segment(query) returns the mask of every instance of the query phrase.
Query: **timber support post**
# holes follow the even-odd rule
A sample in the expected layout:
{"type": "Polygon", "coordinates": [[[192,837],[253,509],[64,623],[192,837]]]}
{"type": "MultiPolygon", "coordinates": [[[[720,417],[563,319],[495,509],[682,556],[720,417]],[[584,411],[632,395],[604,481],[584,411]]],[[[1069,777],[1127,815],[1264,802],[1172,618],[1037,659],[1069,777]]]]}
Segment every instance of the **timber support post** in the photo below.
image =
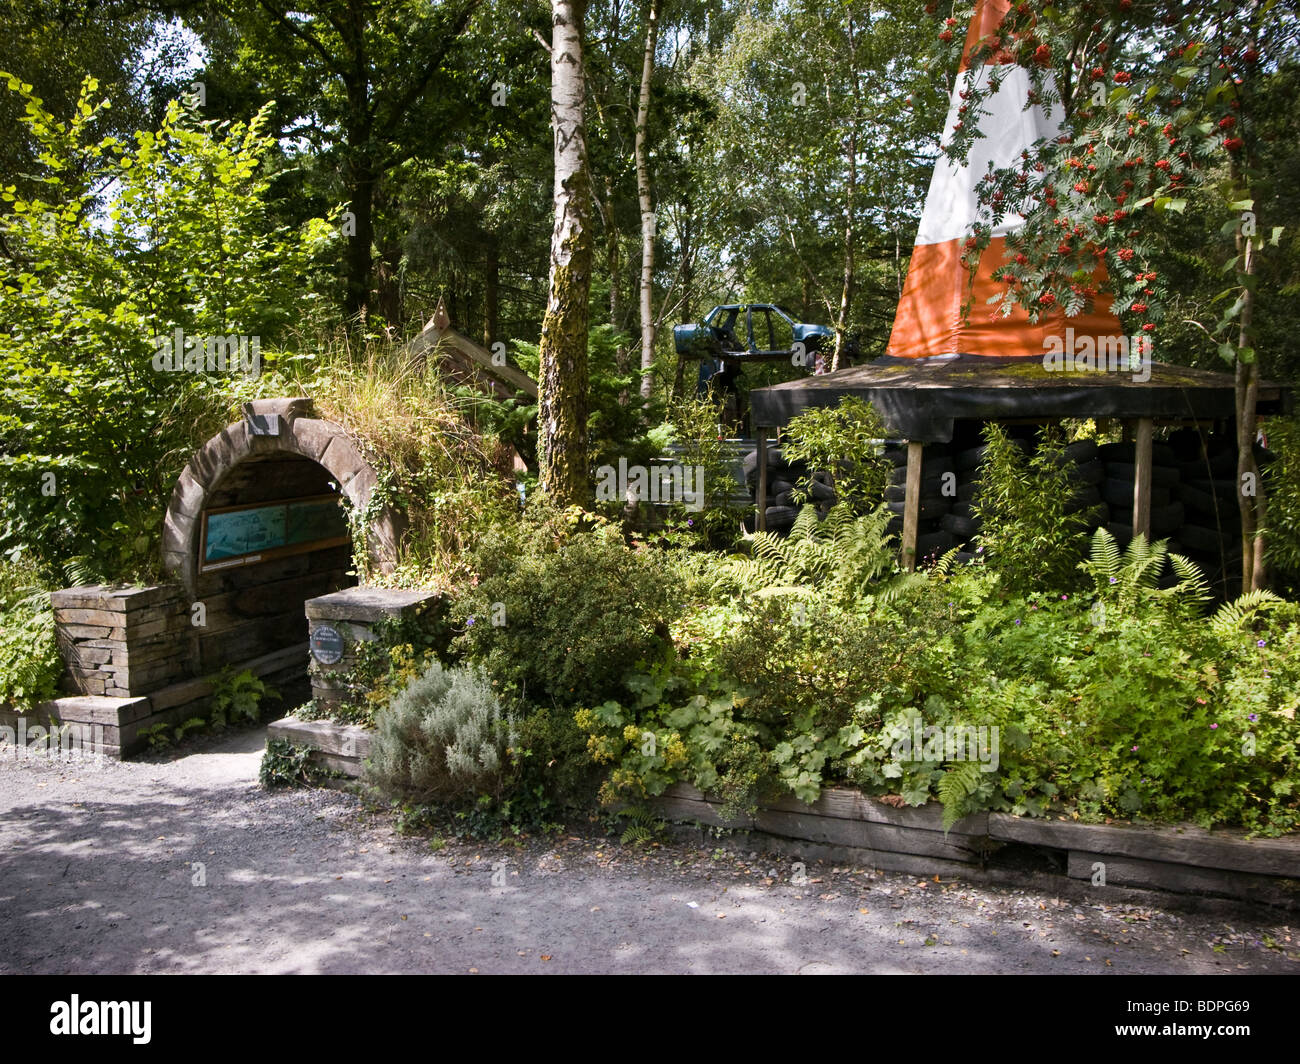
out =
{"type": "Polygon", "coordinates": [[[921,484],[922,482],[922,461],[923,443],[916,441],[908,441],[907,468],[902,539],[902,560],[904,568],[912,572],[916,567],[921,484]]]}
{"type": "Polygon", "coordinates": [[[1153,446],[1153,418],[1139,418],[1136,425],[1134,493],[1133,504],[1133,539],[1143,535],[1149,543],[1151,536],[1151,505],[1153,446]]]}

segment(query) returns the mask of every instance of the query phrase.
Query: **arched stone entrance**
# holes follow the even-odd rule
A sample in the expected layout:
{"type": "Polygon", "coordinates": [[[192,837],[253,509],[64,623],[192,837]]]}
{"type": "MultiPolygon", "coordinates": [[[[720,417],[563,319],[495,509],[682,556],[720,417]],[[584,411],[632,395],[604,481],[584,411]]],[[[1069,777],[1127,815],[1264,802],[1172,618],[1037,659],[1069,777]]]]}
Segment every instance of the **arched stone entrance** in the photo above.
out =
{"type": "MultiPolygon", "coordinates": [[[[178,479],[165,516],[162,543],[165,567],[192,597],[197,590],[202,516],[209,500],[241,463],[277,455],[292,455],[314,462],[326,471],[355,511],[365,512],[378,477],[340,424],[310,417],[311,401],[307,398],[255,400],[244,407],[244,419],[229,426],[199,449],[178,479]]],[[[381,571],[390,571],[395,562],[400,530],[397,515],[386,509],[369,525],[367,543],[371,564],[381,571]]]]}
{"type": "MultiPolygon", "coordinates": [[[[258,400],[245,405],[243,420],[228,426],[199,449],[178,479],[164,520],[163,558],[195,619],[189,629],[193,675],[210,675],[221,668],[307,642],[304,601],[356,584],[352,537],[337,502],[344,499],[353,513],[366,513],[379,477],[340,424],[312,417],[308,398],[258,400]]],[[[381,571],[393,568],[400,531],[397,516],[385,507],[364,531],[370,564],[381,571]]]]}

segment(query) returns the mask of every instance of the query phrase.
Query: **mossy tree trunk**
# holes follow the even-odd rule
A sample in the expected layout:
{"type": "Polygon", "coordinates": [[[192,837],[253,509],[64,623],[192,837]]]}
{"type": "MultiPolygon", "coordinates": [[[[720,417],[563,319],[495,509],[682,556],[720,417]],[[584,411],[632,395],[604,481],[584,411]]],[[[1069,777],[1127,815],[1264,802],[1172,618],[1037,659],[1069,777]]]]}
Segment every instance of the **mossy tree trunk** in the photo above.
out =
{"type": "Polygon", "coordinates": [[[651,86],[658,35],[659,0],[649,0],[647,7],[647,25],[635,131],[634,149],[641,223],[642,248],[639,299],[641,338],[641,379],[640,392],[643,398],[650,399],[652,392],[652,372],[657,325],[653,308],[653,277],[656,228],[656,218],[653,207],[648,156],[648,128],[651,86]]]}
{"type": "Polygon", "coordinates": [[[553,30],[551,53],[552,95],[552,123],[554,135],[554,227],[552,232],[549,300],[542,325],[538,414],[540,490],[561,506],[586,504],[589,490],[586,436],[587,432],[589,295],[593,249],[592,211],[585,143],[582,42],[585,0],[552,0],[553,30]]]}

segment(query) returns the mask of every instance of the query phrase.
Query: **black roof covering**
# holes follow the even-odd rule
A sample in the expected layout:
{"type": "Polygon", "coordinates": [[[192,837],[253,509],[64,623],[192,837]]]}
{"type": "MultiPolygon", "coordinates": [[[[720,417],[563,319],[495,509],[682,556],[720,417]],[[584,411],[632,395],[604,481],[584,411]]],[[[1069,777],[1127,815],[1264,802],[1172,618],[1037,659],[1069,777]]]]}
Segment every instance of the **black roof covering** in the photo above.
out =
{"type": "MultiPolygon", "coordinates": [[[[1234,375],[1152,362],[1149,381],[1136,381],[1134,372],[1047,371],[1040,359],[960,354],[917,359],[884,356],[871,363],[751,391],[752,424],[756,428],[777,428],[811,407],[835,406],[847,395],[870,400],[890,430],[901,438],[925,442],[951,442],[956,419],[1000,420],[1078,417],[1153,418],[1164,420],[1229,420],[1234,418],[1234,375]]],[[[1257,408],[1260,415],[1290,410],[1291,386],[1261,381],[1257,408]]]]}

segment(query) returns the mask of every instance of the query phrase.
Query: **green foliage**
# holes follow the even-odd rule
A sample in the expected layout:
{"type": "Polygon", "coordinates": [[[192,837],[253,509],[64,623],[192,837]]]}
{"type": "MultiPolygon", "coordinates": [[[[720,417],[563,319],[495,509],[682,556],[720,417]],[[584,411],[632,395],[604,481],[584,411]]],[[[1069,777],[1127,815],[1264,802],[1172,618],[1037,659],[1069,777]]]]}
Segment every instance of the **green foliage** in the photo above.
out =
{"type": "Polygon", "coordinates": [[[753,535],[750,558],[731,556],[720,565],[717,587],[745,592],[788,593],[797,588],[822,588],[833,600],[848,604],[868,594],[873,585],[894,568],[896,561],[892,536],[885,531],[891,515],[884,505],[863,516],[855,516],[849,502],[837,503],[820,523],[814,506],[805,504],[786,538],[762,531],[753,535]]]}
{"type": "Polygon", "coordinates": [[[259,781],[262,786],[269,789],[281,787],[308,786],[317,786],[329,773],[311,760],[312,751],[310,747],[297,745],[286,739],[274,738],[267,741],[266,748],[259,770],[259,781]]]}
{"type": "Polygon", "coordinates": [[[511,752],[516,772],[510,789],[515,800],[516,814],[521,820],[534,824],[548,822],[588,811],[592,806],[601,781],[599,771],[586,755],[587,736],[577,725],[570,712],[540,706],[518,719],[516,740],[511,752]]]}
{"type": "Polygon", "coordinates": [[[454,649],[484,666],[493,677],[537,704],[569,705],[587,703],[621,693],[621,677],[641,663],[662,660],[669,651],[667,623],[675,611],[678,590],[671,568],[655,552],[629,549],[616,527],[579,512],[560,513],[540,503],[531,503],[521,523],[494,530],[485,537],[473,560],[479,579],[453,604],[452,615],[462,633],[454,642],[454,649]]]}
{"type": "MultiPolygon", "coordinates": [[[[1196,615],[1213,599],[1213,593],[1199,567],[1182,555],[1169,552],[1166,539],[1150,543],[1143,537],[1134,537],[1122,554],[1112,534],[1106,528],[1097,528],[1092,536],[1089,559],[1078,566],[1092,578],[1097,601],[1128,614],[1134,613],[1140,599],[1164,599],[1174,607],[1196,615]],[[1162,589],[1160,585],[1167,561],[1177,579],[1171,586],[1162,589]]],[[[1099,611],[1099,624],[1104,624],[1105,609],[1099,611]]]]}
{"type": "Polygon", "coordinates": [[[1037,451],[1028,457],[1011,440],[1002,426],[992,421],[983,427],[988,450],[981,471],[981,486],[973,508],[984,524],[979,539],[990,565],[995,567],[1009,590],[1020,592],[1039,587],[1069,588],[1073,584],[1072,573],[1085,548],[1085,526],[1080,514],[1067,512],[1076,489],[1058,432],[1049,429],[1040,436],[1037,451]]]}
{"type": "Polygon", "coordinates": [[[1220,639],[1231,640],[1241,632],[1249,630],[1251,625],[1258,619],[1258,614],[1281,604],[1285,601],[1266,589],[1257,589],[1244,594],[1231,603],[1224,603],[1210,620],[1210,631],[1220,639]]]}
{"type": "Polygon", "coordinates": [[[663,836],[666,826],[663,820],[645,807],[633,807],[620,811],[619,815],[625,825],[620,837],[620,844],[627,846],[639,847],[648,845],[663,836]]]}
{"type": "Polygon", "coordinates": [[[667,436],[675,446],[674,461],[688,468],[700,468],[703,472],[704,506],[699,512],[687,512],[682,505],[674,505],[672,516],[686,543],[717,549],[729,546],[738,538],[745,506],[737,501],[740,486],[735,478],[733,456],[720,431],[722,399],[710,396],[698,397],[687,396],[676,399],[670,410],[667,436]]]}
{"type": "Polygon", "coordinates": [[[30,554],[61,582],[69,559],[107,579],[153,574],[161,510],[199,429],[211,425],[223,384],[220,372],[168,372],[154,367],[161,348],[154,338],[230,336],[265,339],[310,311],[312,300],[302,289],[329,231],[324,221],[316,219],[296,231],[267,225],[268,178],[258,169],[273,140],[265,133],[268,111],[247,122],[218,128],[171,102],[157,131],[138,132],[133,143],[95,135],[103,109],[94,79],[87,79],[73,114],[61,122],[15,77],[0,75],[25,106],[24,121],[48,174],[31,199],[11,186],[1,191],[0,234],[7,252],[0,266],[0,551],[11,559],[30,554]]]}
{"type": "MultiPolygon", "coordinates": [[[[855,397],[842,400],[837,407],[813,407],[790,421],[782,437],[782,455],[788,461],[805,463],[810,469],[831,471],[840,501],[860,512],[878,506],[889,480],[890,466],[880,452],[879,442],[888,435],[884,424],[870,403],[855,397]]],[[[808,487],[806,482],[797,487],[806,496],[808,487]]]]}
{"type": "Polygon", "coordinates": [[[247,669],[235,673],[232,666],[228,666],[212,679],[213,690],[211,698],[211,722],[214,727],[223,728],[229,725],[252,724],[260,720],[263,699],[279,700],[281,696],[275,689],[271,688],[247,669]]]}
{"type": "Polygon", "coordinates": [[[170,728],[165,722],[161,722],[139,731],[138,737],[145,740],[150,750],[155,752],[167,748],[172,745],[173,739],[170,728]]]}
{"type": "Polygon", "coordinates": [[[356,570],[369,585],[446,590],[468,577],[465,561],[487,528],[515,517],[518,510],[508,447],[493,416],[498,404],[471,390],[453,388],[432,357],[411,358],[404,345],[380,336],[357,341],[342,330],[306,334],[292,339],[284,350],[267,351],[265,372],[255,381],[233,381],[229,392],[236,403],[258,397],[304,395],[311,398],[319,416],[345,426],[379,474],[366,508],[349,513],[356,570]],[[393,572],[376,572],[368,555],[367,531],[372,521],[389,508],[401,514],[405,522],[393,572]]]}
{"type": "Polygon", "coordinates": [[[1271,463],[1264,466],[1262,476],[1267,508],[1267,527],[1265,534],[1267,560],[1283,585],[1293,592],[1300,592],[1300,419],[1276,418],[1266,423],[1269,445],[1278,457],[1271,463]]]}
{"type": "Polygon", "coordinates": [[[28,566],[0,562],[0,705],[26,710],[54,697],[64,667],[56,645],[54,621],[48,593],[28,566]]]}
{"type": "Polygon", "coordinates": [[[457,666],[447,670],[437,661],[379,712],[367,775],[382,792],[423,801],[463,799],[468,796],[500,796],[506,779],[514,720],[503,715],[501,705],[485,674],[477,668],[457,666]]]}

